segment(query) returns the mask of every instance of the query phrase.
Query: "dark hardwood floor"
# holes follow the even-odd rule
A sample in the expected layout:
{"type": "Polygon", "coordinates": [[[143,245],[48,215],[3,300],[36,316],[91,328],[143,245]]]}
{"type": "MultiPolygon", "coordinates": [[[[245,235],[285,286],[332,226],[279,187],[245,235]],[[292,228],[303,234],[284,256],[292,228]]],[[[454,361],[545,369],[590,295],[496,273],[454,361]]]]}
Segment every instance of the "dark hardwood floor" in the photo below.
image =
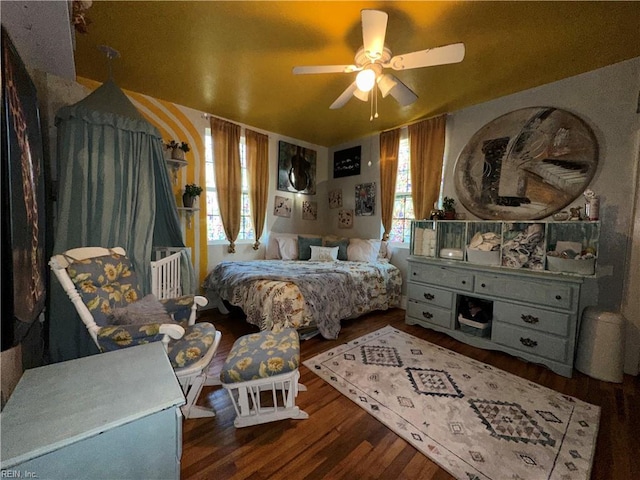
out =
{"type": "MultiPolygon", "coordinates": [[[[453,477],[306,368],[300,366],[301,380],[308,390],[299,394],[297,404],[310,415],[308,420],[287,420],[238,429],[233,426],[235,412],[226,392],[220,387],[206,387],[200,397],[199,403],[211,402],[218,414],[214,418],[185,420],[183,424],[183,447],[181,465],[181,479],[351,479],[449,479],[453,477]]],[[[622,385],[595,380],[575,370],[571,379],[560,376],[543,367],[521,361],[506,354],[474,348],[434,331],[404,324],[404,310],[396,309],[343,322],[339,340],[331,341],[316,337],[301,343],[302,360],[385,326],[390,325],[415,336],[566,394],[600,406],[602,410],[592,475],[592,480],[627,480],[640,479],[640,378],[625,375],[622,385]]],[[[201,320],[213,322],[223,335],[215,362],[220,368],[235,338],[258,330],[236,316],[222,316],[215,310],[203,313],[201,320]]]]}

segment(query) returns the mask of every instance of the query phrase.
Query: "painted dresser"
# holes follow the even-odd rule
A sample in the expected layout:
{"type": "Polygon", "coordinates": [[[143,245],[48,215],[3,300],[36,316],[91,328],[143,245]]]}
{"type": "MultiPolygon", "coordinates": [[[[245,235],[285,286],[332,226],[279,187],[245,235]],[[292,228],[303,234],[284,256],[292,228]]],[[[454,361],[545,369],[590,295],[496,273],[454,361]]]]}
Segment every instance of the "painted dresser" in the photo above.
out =
{"type": "Polygon", "coordinates": [[[409,256],[408,295],[406,323],[419,325],[446,333],[460,341],[482,348],[502,351],[531,362],[542,364],[561,375],[571,377],[572,373],[580,315],[585,302],[581,302],[581,291],[584,279],[579,276],[553,274],[522,269],[508,269],[416,256],[409,256]],[[485,337],[464,332],[459,317],[462,299],[477,299],[493,306],[490,333],[485,337]]]}
{"type": "Polygon", "coordinates": [[[162,345],[158,342],[28,370],[24,374],[0,416],[2,436],[0,472],[2,477],[52,479],[127,478],[162,479],[179,478],[182,434],[182,416],[179,407],[184,404],[184,397],[162,345]]]}

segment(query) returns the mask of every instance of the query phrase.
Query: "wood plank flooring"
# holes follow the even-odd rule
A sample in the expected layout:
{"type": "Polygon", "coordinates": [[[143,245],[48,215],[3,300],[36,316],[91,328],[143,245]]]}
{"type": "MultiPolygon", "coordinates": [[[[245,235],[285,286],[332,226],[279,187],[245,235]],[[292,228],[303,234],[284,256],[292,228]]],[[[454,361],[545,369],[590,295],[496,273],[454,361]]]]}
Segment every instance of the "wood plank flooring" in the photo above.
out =
{"type": "MultiPolygon", "coordinates": [[[[205,387],[198,403],[210,402],[218,414],[214,418],[185,420],[183,424],[183,447],[181,463],[181,480],[210,479],[405,479],[444,480],[453,477],[306,368],[300,366],[301,381],[309,390],[298,395],[297,404],[310,415],[308,420],[285,420],[257,426],[234,429],[235,412],[226,392],[220,387],[205,387]]],[[[478,349],[459,342],[443,334],[404,323],[405,310],[396,309],[342,322],[343,326],[338,340],[332,341],[317,337],[302,342],[301,351],[302,360],[390,324],[415,336],[566,394],[600,406],[602,410],[592,475],[592,480],[627,480],[640,478],[640,378],[625,375],[622,385],[598,381],[576,371],[571,379],[560,376],[543,367],[522,361],[503,353],[478,349]]],[[[203,314],[201,320],[213,322],[223,335],[215,363],[221,366],[234,340],[240,336],[258,330],[235,315],[223,316],[214,310],[203,314]]]]}

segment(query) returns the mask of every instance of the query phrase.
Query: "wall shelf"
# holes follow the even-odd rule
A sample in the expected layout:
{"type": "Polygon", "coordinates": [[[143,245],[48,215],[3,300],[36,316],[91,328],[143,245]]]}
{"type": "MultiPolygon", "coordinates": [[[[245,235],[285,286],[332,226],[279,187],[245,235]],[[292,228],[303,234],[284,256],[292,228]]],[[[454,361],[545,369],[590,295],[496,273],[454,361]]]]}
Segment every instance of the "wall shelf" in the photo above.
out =
{"type": "Polygon", "coordinates": [[[178,172],[180,168],[184,167],[189,163],[185,160],[182,160],[170,158],[164,158],[167,164],[171,171],[172,175],[173,183],[177,185],[178,172]]]}
{"type": "Polygon", "coordinates": [[[178,211],[180,212],[184,212],[186,217],[187,224],[187,228],[191,228],[193,213],[200,210],[199,208],[189,207],[177,207],[178,211]]]}

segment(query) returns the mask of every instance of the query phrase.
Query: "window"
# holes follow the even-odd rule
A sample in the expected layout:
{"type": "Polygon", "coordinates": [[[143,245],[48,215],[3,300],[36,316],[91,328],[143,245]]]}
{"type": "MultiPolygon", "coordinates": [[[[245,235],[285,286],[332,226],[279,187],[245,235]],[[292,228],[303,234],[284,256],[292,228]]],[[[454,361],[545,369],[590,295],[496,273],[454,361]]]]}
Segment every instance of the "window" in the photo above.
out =
{"type": "MultiPolygon", "coordinates": [[[[205,159],[206,171],[206,197],[207,219],[207,238],[208,242],[222,241],[226,240],[219,209],[216,189],[215,184],[213,150],[211,132],[209,127],[205,132],[205,145],[206,155],[205,159]]],[[[241,215],[241,223],[239,235],[237,240],[253,240],[255,236],[250,216],[248,185],[248,177],[246,165],[246,156],[245,139],[243,135],[240,140],[240,153],[242,184],[241,215]]]]}
{"type": "Polygon", "coordinates": [[[405,129],[399,143],[398,171],[397,174],[392,226],[389,238],[389,241],[409,243],[411,232],[411,222],[414,218],[414,211],[411,190],[410,154],[409,143],[405,129]]]}

